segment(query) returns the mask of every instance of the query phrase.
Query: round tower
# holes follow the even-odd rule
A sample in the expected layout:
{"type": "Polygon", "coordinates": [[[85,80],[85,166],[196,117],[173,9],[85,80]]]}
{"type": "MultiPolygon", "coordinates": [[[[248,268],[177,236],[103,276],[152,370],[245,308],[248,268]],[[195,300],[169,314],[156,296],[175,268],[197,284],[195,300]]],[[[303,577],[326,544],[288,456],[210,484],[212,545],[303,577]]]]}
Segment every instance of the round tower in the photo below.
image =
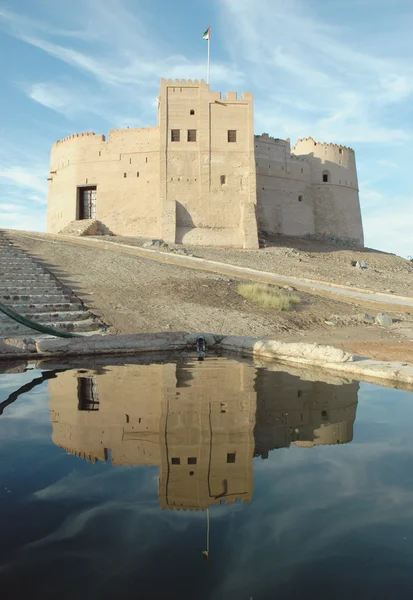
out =
{"type": "Polygon", "coordinates": [[[311,165],[314,206],[315,232],[316,236],[322,238],[332,238],[363,246],[364,242],[358,190],[357,174],[354,150],[348,147],[329,143],[321,143],[315,142],[312,137],[298,140],[291,152],[297,156],[305,157],[311,165]]]}

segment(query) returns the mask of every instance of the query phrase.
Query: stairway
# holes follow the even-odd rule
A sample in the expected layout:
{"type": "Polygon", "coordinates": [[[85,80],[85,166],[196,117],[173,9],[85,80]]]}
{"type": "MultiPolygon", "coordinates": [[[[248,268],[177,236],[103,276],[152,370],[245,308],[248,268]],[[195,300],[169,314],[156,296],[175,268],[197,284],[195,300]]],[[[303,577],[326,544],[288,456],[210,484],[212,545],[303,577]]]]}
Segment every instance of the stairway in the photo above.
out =
{"type": "Polygon", "coordinates": [[[84,219],[82,220],[76,220],[71,222],[62,229],[59,233],[60,234],[78,236],[85,236],[112,235],[112,232],[101,222],[97,220],[93,219],[84,219]]]}
{"type": "MultiPolygon", "coordinates": [[[[8,306],[21,315],[33,321],[60,331],[72,332],[82,334],[103,332],[104,326],[95,316],[86,309],[79,298],[66,288],[50,273],[35,260],[13,244],[4,232],[0,231],[0,302],[8,306]]],[[[45,336],[38,332],[16,322],[0,311],[0,338],[19,336],[45,336]]]]}

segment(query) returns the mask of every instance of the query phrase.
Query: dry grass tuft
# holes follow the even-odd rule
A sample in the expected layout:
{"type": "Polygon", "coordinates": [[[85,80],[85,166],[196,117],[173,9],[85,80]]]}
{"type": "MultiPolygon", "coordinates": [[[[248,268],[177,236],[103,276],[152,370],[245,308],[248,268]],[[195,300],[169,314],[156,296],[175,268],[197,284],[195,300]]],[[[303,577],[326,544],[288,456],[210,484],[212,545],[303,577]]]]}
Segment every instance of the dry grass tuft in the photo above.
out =
{"type": "Polygon", "coordinates": [[[258,284],[240,284],[238,287],[238,293],[247,300],[255,304],[264,308],[269,308],[281,311],[289,311],[294,306],[300,303],[299,295],[281,291],[269,286],[258,284]]]}

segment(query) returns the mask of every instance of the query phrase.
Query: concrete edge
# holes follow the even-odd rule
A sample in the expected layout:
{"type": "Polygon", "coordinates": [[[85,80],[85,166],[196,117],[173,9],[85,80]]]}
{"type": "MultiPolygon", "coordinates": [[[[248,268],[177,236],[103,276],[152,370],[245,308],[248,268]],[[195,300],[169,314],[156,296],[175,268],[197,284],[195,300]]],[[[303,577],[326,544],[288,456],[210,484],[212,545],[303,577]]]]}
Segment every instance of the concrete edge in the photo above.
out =
{"type": "Polygon", "coordinates": [[[35,232],[28,232],[17,230],[4,230],[12,233],[45,241],[57,242],[61,241],[88,246],[100,245],[104,249],[110,249],[110,246],[119,249],[123,248],[130,253],[146,258],[179,266],[199,265],[216,273],[230,269],[239,273],[221,273],[228,277],[237,277],[243,279],[249,278],[278,280],[279,285],[295,285],[303,291],[323,295],[323,292],[334,296],[334,292],[347,291],[353,294],[366,294],[367,300],[379,304],[389,304],[396,307],[412,308],[413,297],[400,296],[383,292],[375,292],[369,289],[347,286],[326,281],[282,275],[272,272],[262,271],[255,269],[199,257],[191,257],[183,255],[164,253],[149,248],[145,248],[94,238],[72,236],[61,234],[51,234],[35,232]],[[324,286],[330,289],[321,289],[317,286],[324,286]],[[373,298],[378,295],[379,299],[373,298]]]}
{"type": "MultiPolygon", "coordinates": [[[[288,363],[321,369],[351,376],[356,379],[371,381],[384,385],[403,386],[413,386],[413,364],[398,362],[386,362],[354,356],[338,348],[316,344],[300,343],[288,343],[274,340],[237,336],[225,336],[209,333],[204,335],[209,346],[258,359],[288,363]]],[[[26,359],[39,359],[102,355],[121,355],[194,349],[197,335],[184,332],[170,333],[112,335],[95,335],[82,338],[62,339],[11,338],[0,340],[0,361],[8,361],[26,359]]]]}

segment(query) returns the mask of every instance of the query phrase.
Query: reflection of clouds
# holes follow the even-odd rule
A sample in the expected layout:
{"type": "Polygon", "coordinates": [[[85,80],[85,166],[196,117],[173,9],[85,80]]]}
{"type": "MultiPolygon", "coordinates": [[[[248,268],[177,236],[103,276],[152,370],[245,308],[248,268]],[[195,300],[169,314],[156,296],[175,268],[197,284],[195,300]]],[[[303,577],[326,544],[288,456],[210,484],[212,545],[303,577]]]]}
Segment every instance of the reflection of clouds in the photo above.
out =
{"type": "MultiPolygon", "coordinates": [[[[33,496],[38,500],[47,501],[51,500],[56,501],[67,499],[82,499],[87,498],[91,500],[114,498],[125,498],[139,502],[142,498],[146,501],[157,501],[158,467],[117,467],[112,469],[108,466],[90,463],[86,463],[84,471],[73,471],[45,488],[36,491],[33,496]]],[[[79,459],[73,457],[73,461],[76,465],[79,459]]]]}
{"type": "MultiPolygon", "coordinates": [[[[263,581],[278,579],[289,578],[300,567],[335,557],[347,558],[345,548],[349,545],[357,561],[357,550],[353,545],[361,543],[360,555],[365,558],[366,547],[374,545],[373,535],[379,545],[393,546],[397,558],[397,550],[405,555],[406,548],[400,549],[393,533],[401,526],[408,539],[412,539],[413,499],[413,483],[411,479],[392,482],[393,467],[406,461],[413,465],[413,451],[404,447],[393,448],[392,442],[385,444],[358,445],[354,444],[343,447],[315,448],[306,453],[294,448],[272,454],[273,462],[278,462],[273,469],[267,467],[255,469],[256,489],[262,487],[261,494],[255,496],[250,511],[245,512],[236,546],[229,538],[221,543],[231,545],[224,581],[217,591],[225,598],[251,586],[257,596],[263,581]],[[258,547],[260,563],[259,577],[251,567],[258,547]],[[377,529],[384,526],[389,532],[389,539],[383,540],[377,529]],[[242,589],[239,580],[240,568],[243,572],[242,589]]],[[[413,559],[410,547],[407,552],[413,559]]]]}

